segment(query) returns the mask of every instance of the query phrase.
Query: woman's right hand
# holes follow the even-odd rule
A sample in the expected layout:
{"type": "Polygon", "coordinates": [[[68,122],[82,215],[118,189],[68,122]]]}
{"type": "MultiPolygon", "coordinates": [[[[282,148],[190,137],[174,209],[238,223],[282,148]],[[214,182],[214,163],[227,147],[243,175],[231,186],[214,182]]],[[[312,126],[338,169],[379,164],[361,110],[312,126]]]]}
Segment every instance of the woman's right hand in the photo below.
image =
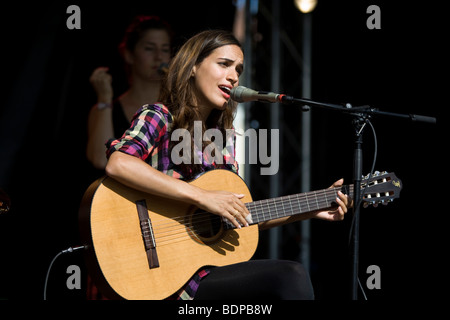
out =
{"type": "Polygon", "coordinates": [[[240,200],[245,196],[242,194],[238,194],[225,191],[212,191],[201,189],[201,194],[198,206],[202,209],[214,214],[224,217],[229,220],[232,224],[238,228],[241,228],[239,221],[242,225],[247,226],[252,222],[250,213],[243,202],[240,200]]]}
{"type": "Polygon", "coordinates": [[[95,91],[97,95],[98,102],[112,103],[113,95],[112,80],[112,76],[108,73],[109,67],[98,67],[92,73],[89,80],[95,91]]]}

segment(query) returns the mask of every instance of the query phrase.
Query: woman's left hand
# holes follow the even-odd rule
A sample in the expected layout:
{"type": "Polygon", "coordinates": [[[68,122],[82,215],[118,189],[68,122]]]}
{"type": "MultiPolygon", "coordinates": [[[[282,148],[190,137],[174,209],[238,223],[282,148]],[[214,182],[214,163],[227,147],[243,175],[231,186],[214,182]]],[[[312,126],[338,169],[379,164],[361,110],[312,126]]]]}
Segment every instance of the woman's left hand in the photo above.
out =
{"type": "MultiPolygon", "coordinates": [[[[338,197],[336,198],[336,202],[339,206],[333,210],[319,211],[314,214],[314,217],[319,219],[331,221],[340,221],[344,219],[344,215],[347,213],[348,209],[353,206],[353,200],[349,196],[345,194],[338,190],[338,197]]],[[[333,185],[329,188],[339,187],[343,185],[343,179],[340,179],[333,183],[333,185]]]]}

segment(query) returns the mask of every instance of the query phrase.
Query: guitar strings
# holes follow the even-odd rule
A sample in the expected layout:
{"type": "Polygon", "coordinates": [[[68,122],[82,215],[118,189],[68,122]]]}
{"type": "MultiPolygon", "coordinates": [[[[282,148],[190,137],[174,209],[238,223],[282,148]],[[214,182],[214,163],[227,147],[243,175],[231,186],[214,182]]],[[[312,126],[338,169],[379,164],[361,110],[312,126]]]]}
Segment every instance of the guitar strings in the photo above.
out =
{"type": "MultiPolygon", "coordinates": [[[[260,202],[256,203],[254,202],[246,204],[253,218],[272,219],[290,215],[295,212],[303,213],[321,209],[324,208],[331,207],[329,200],[318,200],[313,202],[315,202],[314,206],[308,206],[306,209],[305,202],[301,202],[292,204],[293,199],[288,198],[283,201],[273,202],[265,202],[267,203],[260,202]],[[277,205],[280,203],[286,203],[286,206],[283,206],[282,215],[278,214],[277,205]],[[287,200],[289,200],[289,204],[287,204],[287,200]]],[[[181,216],[170,218],[156,220],[152,221],[152,225],[155,229],[157,226],[160,230],[165,228],[168,229],[181,224],[182,225],[186,226],[210,220],[210,217],[215,215],[208,212],[201,211],[195,213],[190,219],[189,216],[181,216]]]]}
{"type": "MultiPolygon", "coordinates": [[[[196,227],[189,223],[181,222],[183,223],[173,223],[168,227],[159,228],[157,224],[154,228],[155,243],[157,243],[157,247],[160,246],[168,245],[183,241],[191,240],[195,237],[198,232],[198,229],[202,229],[201,223],[204,223],[206,228],[211,226],[215,221],[220,223],[222,218],[220,216],[214,215],[208,212],[198,212],[196,215],[198,216],[195,222],[196,227]],[[171,230],[160,231],[168,228],[171,228],[171,230]],[[185,231],[188,229],[188,232],[185,231]]],[[[274,214],[274,216],[269,212],[270,219],[280,217],[279,215],[274,214]]],[[[271,208],[271,204],[264,204],[264,208],[265,207],[271,208]]],[[[291,206],[294,210],[300,206],[291,206]]],[[[254,211],[249,208],[253,216],[254,211]]],[[[261,215],[259,212],[255,216],[261,215]]],[[[324,202],[325,204],[325,201],[319,201],[319,203],[324,202]]],[[[190,220],[193,221],[194,217],[190,220]]],[[[260,209],[255,209],[257,211],[260,209]]]]}
{"type": "MultiPolygon", "coordinates": [[[[186,219],[186,216],[180,216],[173,219],[167,218],[167,222],[160,224],[159,225],[172,224],[168,226],[159,228],[157,223],[154,229],[156,241],[158,242],[158,246],[162,246],[186,240],[192,240],[193,236],[199,239],[196,234],[195,228],[191,228],[194,224],[198,225],[207,221],[209,228],[214,221],[221,222],[232,228],[236,228],[227,219],[204,211],[196,213],[190,220],[189,218],[190,223],[179,222],[186,219]],[[160,231],[164,229],[168,228],[172,228],[172,230],[160,231]],[[161,233],[170,233],[164,236],[161,233]],[[187,228],[189,232],[185,232],[187,228]]],[[[273,200],[271,199],[263,200],[252,202],[246,204],[253,217],[260,219],[262,215],[264,220],[269,220],[280,217],[277,212],[272,218],[272,211],[277,211],[276,206],[277,204],[285,202],[289,200],[289,207],[291,207],[291,212],[294,212],[300,208],[300,215],[302,212],[302,201],[306,200],[308,203],[308,197],[302,194],[280,197],[273,200]],[[268,216],[271,218],[266,219],[264,212],[269,209],[268,216]],[[297,204],[292,205],[291,202],[296,200],[297,204]],[[274,206],[275,210],[269,210],[274,206]],[[257,208],[259,203],[260,209],[257,208]]],[[[319,206],[325,203],[328,205],[321,208],[330,207],[328,199],[318,200],[317,197],[315,203],[319,206]]],[[[315,192],[332,193],[337,197],[336,190],[341,189],[339,188],[321,190],[315,192]]],[[[284,213],[281,217],[289,215],[283,206],[284,213]]],[[[350,187],[350,194],[353,190],[353,184],[350,187]]],[[[319,209],[315,209],[311,211],[318,210],[319,209]]]]}
{"type": "MultiPolygon", "coordinates": [[[[178,241],[191,239],[189,232],[195,233],[195,226],[199,229],[201,223],[208,223],[209,228],[214,221],[220,222],[221,217],[204,211],[202,212],[198,212],[190,219],[186,222],[186,216],[182,216],[171,218],[156,220],[152,223],[155,240],[159,245],[163,245],[170,241],[178,241]],[[186,228],[190,231],[186,234],[186,228]]],[[[277,197],[275,201],[265,200],[253,202],[246,204],[253,217],[258,218],[262,217],[268,220],[275,218],[280,217],[276,209],[277,204],[286,202],[287,199],[291,202],[296,200],[297,204],[292,205],[292,202],[287,206],[291,209],[286,211],[283,205],[284,216],[287,216],[286,212],[296,212],[299,208],[302,213],[302,208],[308,200],[307,194],[302,196],[294,195],[293,196],[277,197]],[[266,214],[263,212],[269,209],[272,209],[266,214]],[[268,215],[268,219],[264,216],[268,215]],[[276,212],[273,215],[272,211],[276,212]]],[[[318,206],[326,204],[328,208],[330,202],[328,199],[320,200],[319,201],[316,196],[315,202],[318,206]]],[[[336,190],[340,188],[321,190],[317,192],[333,194],[337,196],[336,191],[336,190]]]]}
{"type": "MultiPolygon", "coordinates": [[[[247,208],[251,211],[252,217],[268,220],[280,217],[277,211],[277,206],[281,203],[283,206],[283,213],[282,217],[290,215],[286,211],[291,213],[300,211],[299,213],[307,212],[334,207],[329,204],[334,202],[334,197],[337,197],[336,189],[340,191],[341,187],[337,187],[335,188],[325,189],[311,192],[306,194],[299,194],[280,197],[272,199],[268,199],[251,202],[246,204],[247,208]],[[320,200],[316,197],[319,193],[323,193],[326,198],[320,200]],[[309,193],[310,198],[314,195],[316,201],[307,198],[309,193]],[[288,210],[285,209],[283,203],[287,203],[288,210]],[[306,203],[308,209],[302,210],[306,203]],[[329,196],[333,196],[333,198],[329,200],[329,196]],[[314,201],[317,207],[313,207],[314,201]],[[308,204],[312,201],[312,205],[308,204]],[[267,214],[263,213],[267,211],[267,214]]],[[[189,223],[182,222],[188,217],[186,215],[152,221],[154,225],[162,226],[166,223],[168,229],[174,226],[183,225],[183,228],[191,224],[202,222],[202,219],[210,220],[210,218],[213,214],[201,211],[196,213],[189,221],[189,223]],[[201,212],[206,213],[206,215],[200,215],[201,212]],[[165,221],[162,223],[158,223],[161,221],[165,221]]],[[[349,192],[351,195],[353,191],[353,185],[350,185],[349,192]]]]}
{"type": "MultiPolygon", "coordinates": [[[[254,207],[256,214],[259,214],[256,211],[262,210],[263,211],[270,209],[270,207],[274,206],[276,211],[276,207],[280,204],[290,202],[290,207],[298,209],[306,205],[309,211],[317,210],[321,208],[324,202],[327,203],[325,207],[329,207],[328,204],[329,203],[334,201],[334,197],[338,197],[337,196],[336,190],[340,189],[338,186],[337,188],[320,190],[312,192],[310,193],[314,193],[315,199],[308,199],[308,195],[301,194],[279,197],[272,199],[259,200],[254,202],[246,203],[247,208],[254,207]],[[317,193],[323,193],[327,192],[325,199],[317,200],[317,193]],[[312,210],[309,208],[313,206],[315,202],[319,208],[315,208],[312,210]],[[291,202],[296,201],[298,204],[293,207],[291,202]],[[333,197],[333,200],[329,201],[328,197],[333,197]],[[312,201],[313,203],[310,207],[309,203],[312,201]],[[258,204],[260,208],[257,208],[258,204]]],[[[181,223],[187,217],[185,215],[170,218],[170,221],[176,221],[181,223]]],[[[154,220],[154,224],[160,221],[162,220],[154,220]]],[[[261,214],[264,216],[264,213],[261,214]]]]}
{"type": "MultiPolygon", "coordinates": [[[[336,187],[311,192],[268,199],[251,202],[246,204],[253,218],[258,221],[261,217],[263,221],[291,215],[295,212],[298,213],[308,212],[333,207],[329,204],[334,202],[334,197],[337,197],[337,190],[341,190],[343,187],[336,187]],[[284,213],[280,216],[278,213],[277,207],[280,203],[283,207],[281,211],[284,213]],[[305,211],[301,210],[305,206],[305,211]],[[308,208],[306,211],[305,203],[308,208]],[[287,209],[284,207],[285,202],[287,209]],[[320,200],[317,198],[319,194],[320,200]],[[316,209],[313,205],[317,205],[316,209]],[[328,197],[333,198],[329,200],[328,197]]],[[[201,228],[201,224],[206,224],[209,228],[214,223],[221,223],[226,224],[228,228],[235,228],[235,226],[226,218],[203,211],[198,211],[188,218],[186,215],[155,220],[152,223],[155,240],[160,245],[191,239],[192,239],[191,232],[194,237],[198,233],[195,229],[201,228]]],[[[349,185],[349,194],[353,193],[353,185],[349,185]]]]}
{"type": "MultiPolygon", "coordinates": [[[[303,211],[307,212],[317,210],[322,208],[331,207],[329,199],[321,200],[315,199],[315,203],[317,207],[310,206],[309,201],[306,196],[304,197],[286,196],[284,197],[276,198],[276,201],[268,200],[264,200],[252,202],[246,204],[253,217],[265,217],[264,211],[269,211],[268,214],[269,219],[280,217],[277,211],[277,206],[281,203],[287,203],[289,200],[289,205],[285,205],[292,210],[286,210],[283,205],[283,212],[296,212],[299,208],[301,214],[303,211]],[[292,204],[292,201],[296,201],[297,203],[292,204]],[[306,211],[305,202],[308,207],[306,211]],[[301,209],[305,206],[305,210],[301,209]],[[275,213],[271,212],[275,211],[275,213]]],[[[187,225],[182,221],[186,220],[186,215],[176,217],[158,220],[154,220],[151,224],[160,226],[166,224],[170,224],[175,221],[175,225],[182,224],[187,225]],[[159,221],[165,221],[162,223],[159,221]]],[[[194,223],[202,222],[201,221],[206,215],[200,215],[201,212],[197,212],[189,222],[194,223]]],[[[211,214],[206,212],[207,213],[206,218],[208,221],[211,214]]],[[[330,192],[337,196],[334,189],[330,192]]],[[[282,216],[289,215],[290,214],[285,214],[282,216]]],[[[172,224],[167,227],[172,227],[172,224]]]]}

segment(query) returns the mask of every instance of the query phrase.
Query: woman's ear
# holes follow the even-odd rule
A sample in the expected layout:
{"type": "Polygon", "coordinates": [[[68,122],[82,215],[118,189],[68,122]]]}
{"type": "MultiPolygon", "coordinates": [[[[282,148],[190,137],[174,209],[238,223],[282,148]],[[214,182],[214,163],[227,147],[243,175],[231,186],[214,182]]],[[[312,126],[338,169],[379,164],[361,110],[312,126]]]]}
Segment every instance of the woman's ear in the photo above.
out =
{"type": "Polygon", "coordinates": [[[191,77],[195,77],[195,75],[197,71],[197,67],[198,66],[194,65],[191,72],[191,77]]]}

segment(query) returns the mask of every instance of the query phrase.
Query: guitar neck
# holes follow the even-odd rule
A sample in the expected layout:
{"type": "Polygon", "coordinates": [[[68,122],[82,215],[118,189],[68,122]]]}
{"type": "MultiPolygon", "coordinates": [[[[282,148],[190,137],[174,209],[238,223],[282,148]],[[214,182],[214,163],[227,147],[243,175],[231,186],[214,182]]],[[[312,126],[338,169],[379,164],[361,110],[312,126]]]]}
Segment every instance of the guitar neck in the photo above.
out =
{"type": "Polygon", "coordinates": [[[337,206],[336,199],[338,197],[337,192],[340,191],[352,197],[353,195],[353,185],[339,187],[326,189],[279,197],[251,202],[246,204],[246,206],[250,212],[254,223],[263,222],[289,216],[297,215],[325,209],[337,206]]]}

